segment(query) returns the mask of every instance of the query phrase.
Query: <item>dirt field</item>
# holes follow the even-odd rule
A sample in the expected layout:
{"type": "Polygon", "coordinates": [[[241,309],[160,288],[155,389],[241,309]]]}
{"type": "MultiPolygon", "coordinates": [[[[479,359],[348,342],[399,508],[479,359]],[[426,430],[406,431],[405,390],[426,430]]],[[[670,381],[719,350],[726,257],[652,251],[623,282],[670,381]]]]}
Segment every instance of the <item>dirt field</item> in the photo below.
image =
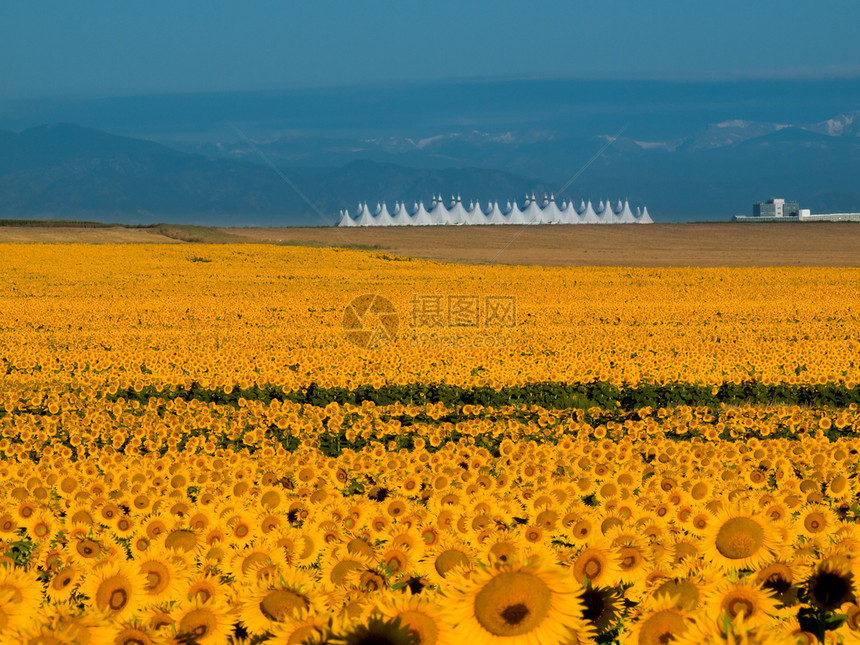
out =
{"type": "Polygon", "coordinates": [[[281,243],[311,242],[335,245],[377,246],[386,252],[446,261],[478,263],[539,264],[550,266],[596,265],[601,266],[860,266],[860,224],[844,223],[774,224],[734,223],[708,223],[704,224],[673,224],[590,226],[578,225],[441,227],[335,229],[331,228],[229,229],[232,234],[256,241],[281,243]]]}
{"type": "Polygon", "coordinates": [[[178,243],[180,240],[170,238],[148,229],[141,229],[121,227],[97,228],[57,227],[37,227],[33,226],[17,227],[0,227],[0,243],[150,243],[178,243]]]}
{"type": "Polygon", "coordinates": [[[706,223],[702,224],[675,224],[592,226],[510,226],[382,228],[345,229],[321,228],[212,229],[201,227],[124,228],[0,227],[0,242],[168,243],[233,242],[337,246],[374,249],[383,252],[446,261],[472,263],[540,264],[549,266],[584,265],[611,266],[860,266],[860,223],[797,223],[775,224],[734,223],[706,223]]]}

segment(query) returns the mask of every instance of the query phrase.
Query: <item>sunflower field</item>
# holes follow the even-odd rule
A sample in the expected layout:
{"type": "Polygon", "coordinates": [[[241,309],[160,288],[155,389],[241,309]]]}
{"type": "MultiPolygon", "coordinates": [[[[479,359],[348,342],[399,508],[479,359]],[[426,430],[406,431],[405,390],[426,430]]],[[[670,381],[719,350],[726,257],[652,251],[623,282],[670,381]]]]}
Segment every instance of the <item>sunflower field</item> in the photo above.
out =
{"type": "Polygon", "coordinates": [[[860,643],[860,270],[827,268],[707,269],[562,268],[452,265],[364,251],[260,245],[3,245],[0,256],[0,644],[306,643],[448,645],[569,645],[593,643],[860,643]]]}

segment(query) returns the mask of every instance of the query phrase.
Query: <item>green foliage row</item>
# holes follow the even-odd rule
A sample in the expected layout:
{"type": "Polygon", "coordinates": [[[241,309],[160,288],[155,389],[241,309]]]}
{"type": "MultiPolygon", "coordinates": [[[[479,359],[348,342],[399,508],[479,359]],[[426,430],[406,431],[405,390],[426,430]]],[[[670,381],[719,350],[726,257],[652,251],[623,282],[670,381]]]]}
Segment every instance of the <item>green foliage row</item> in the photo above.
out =
{"type": "Polygon", "coordinates": [[[208,403],[238,405],[239,399],[259,401],[265,403],[276,400],[323,407],[331,403],[360,405],[367,400],[381,406],[396,404],[444,404],[449,407],[476,405],[498,408],[510,405],[537,405],[547,409],[586,409],[594,407],[613,409],[669,408],[684,405],[719,409],[722,405],[771,404],[817,407],[844,408],[853,403],[860,405],[860,388],[835,383],[819,384],[766,384],[753,380],[739,383],[727,382],[717,386],[683,383],[620,385],[599,381],[577,383],[543,382],[497,389],[490,387],[464,387],[446,384],[418,384],[374,386],[363,385],[351,390],[343,388],[322,388],[312,384],[300,390],[288,391],[273,385],[253,386],[249,388],[205,388],[195,381],[188,387],[179,386],[159,391],[154,386],[146,386],[139,390],[126,388],[106,397],[110,400],[137,400],[145,404],[150,398],[196,400],[208,403]]]}

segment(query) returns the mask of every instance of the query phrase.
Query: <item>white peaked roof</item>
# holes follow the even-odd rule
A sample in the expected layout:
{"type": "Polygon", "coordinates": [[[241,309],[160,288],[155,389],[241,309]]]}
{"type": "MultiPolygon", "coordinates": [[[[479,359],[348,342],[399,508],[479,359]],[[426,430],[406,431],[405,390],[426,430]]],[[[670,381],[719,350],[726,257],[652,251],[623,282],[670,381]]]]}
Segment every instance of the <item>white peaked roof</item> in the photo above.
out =
{"type": "Polygon", "coordinates": [[[375,221],[368,207],[367,202],[363,203],[365,204],[360,204],[356,219],[356,226],[371,226],[375,225],[375,221]]]}
{"type": "Polygon", "coordinates": [[[339,214],[339,220],[337,226],[340,227],[352,227],[356,226],[355,222],[349,215],[348,210],[341,210],[339,214]]]}
{"type": "MultiPolygon", "coordinates": [[[[617,221],[620,223],[636,223],[636,219],[633,213],[630,208],[629,203],[626,199],[619,210],[619,212],[617,215],[617,221]]],[[[619,205],[621,204],[619,201],[619,205]]]]}
{"type": "MultiPolygon", "coordinates": [[[[647,224],[654,223],[650,216],[648,212],[647,207],[643,207],[643,209],[639,217],[639,223],[647,224]]],[[[638,207],[637,210],[638,212],[638,207]]]]}
{"type": "Polygon", "coordinates": [[[458,223],[450,220],[448,213],[448,209],[446,208],[441,200],[436,200],[429,213],[433,223],[448,225],[458,223]]]}
{"type": "Polygon", "coordinates": [[[566,202],[560,210],[560,223],[567,224],[579,224],[579,216],[572,202],[566,202]]]}
{"type": "Polygon", "coordinates": [[[425,208],[423,202],[419,202],[416,210],[413,215],[413,225],[431,225],[436,224],[430,214],[425,208]]]}
{"type": "Polygon", "coordinates": [[[490,210],[486,215],[487,224],[495,225],[499,225],[508,223],[506,216],[502,212],[497,201],[492,203],[490,210]]]}
{"type": "Polygon", "coordinates": [[[404,203],[396,203],[394,213],[392,216],[392,225],[399,226],[406,226],[412,223],[409,213],[404,202],[404,203]]]}
{"type": "Polygon", "coordinates": [[[546,224],[556,224],[562,222],[562,214],[556,203],[553,195],[551,195],[549,199],[545,204],[542,210],[541,217],[541,223],[546,224]]]}
{"type": "Polygon", "coordinates": [[[588,201],[583,211],[580,215],[582,223],[589,224],[596,224],[600,222],[594,209],[590,201],[588,201]]]}
{"type": "Polygon", "coordinates": [[[535,200],[533,194],[525,205],[522,214],[525,224],[529,224],[529,225],[542,223],[541,216],[542,211],[535,200]]]}
{"type": "Polygon", "coordinates": [[[393,219],[387,208],[387,204],[383,203],[380,208],[378,205],[376,214],[374,217],[377,226],[391,226],[393,223],[393,219]]]}
{"type": "Polygon", "coordinates": [[[512,204],[508,203],[509,208],[503,213],[504,223],[515,225],[519,225],[526,224],[526,220],[516,201],[512,204]]]}
{"type": "Polygon", "coordinates": [[[605,201],[606,202],[601,201],[602,208],[597,211],[596,213],[599,223],[605,224],[608,223],[613,223],[614,217],[614,212],[612,208],[611,204],[609,200],[605,201]]]}
{"type": "Polygon", "coordinates": [[[459,195],[457,198],[453,200],[448,210],[448,219],[451,224],[465,224],[468,216],[467,212],[462,205],[459,195]]]}
{"type": "Polygon", "coordinates": [[[466,211],[466,218],[464,223],[470,225],[483,225],[488,223],[487,218],[480,206],[480,202],[477,202],[470,204],[470,208],[466,211]]]}

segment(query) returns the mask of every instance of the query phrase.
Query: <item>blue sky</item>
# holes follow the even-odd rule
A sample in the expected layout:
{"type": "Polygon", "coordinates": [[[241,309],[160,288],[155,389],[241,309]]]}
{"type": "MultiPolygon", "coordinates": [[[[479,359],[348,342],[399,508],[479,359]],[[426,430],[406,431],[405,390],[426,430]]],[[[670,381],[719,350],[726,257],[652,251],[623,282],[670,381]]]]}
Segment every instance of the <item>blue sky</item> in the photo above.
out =
{"type": "Polygon", "coordinates": [[[276,89],[310,86],[469,78],[545,78],[550,77],[707,79],[860,76],[860,49],[855,32],[860,20],[860,4],[854,0],[807,1],[731,0],[709,3],[687,0],[551,0],[535,3],[506,1],[438,0],[434,2],[316,0],[309,2],[198,0],[151,0],[140,2],[46,0],[38,2],[4,2],[0,9],[0,99],[103,96],[155,93],[276,89]]]}

